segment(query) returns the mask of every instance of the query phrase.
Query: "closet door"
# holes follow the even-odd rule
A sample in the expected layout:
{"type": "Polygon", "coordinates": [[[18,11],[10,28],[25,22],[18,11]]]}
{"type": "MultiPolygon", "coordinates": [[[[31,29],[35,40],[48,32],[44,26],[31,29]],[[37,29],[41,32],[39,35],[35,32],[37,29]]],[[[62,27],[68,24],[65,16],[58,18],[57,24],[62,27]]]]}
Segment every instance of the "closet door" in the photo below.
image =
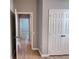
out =
{"type": "Polygon", "coordinates": [[[49,35],[48,40],[48,53],[52,55],[59,55],[68,54],[68,51],[69,47],[68,49],[69,43],[69,36],[68,38],[69,34],[69,32],[68,28],[69,30],[68,25],[69,27],[68,23],[69,25],[68,20],[68,10],[66,9],[52,9],[50,10],[49,11],[49,33],[48,37],[49,35]]]}

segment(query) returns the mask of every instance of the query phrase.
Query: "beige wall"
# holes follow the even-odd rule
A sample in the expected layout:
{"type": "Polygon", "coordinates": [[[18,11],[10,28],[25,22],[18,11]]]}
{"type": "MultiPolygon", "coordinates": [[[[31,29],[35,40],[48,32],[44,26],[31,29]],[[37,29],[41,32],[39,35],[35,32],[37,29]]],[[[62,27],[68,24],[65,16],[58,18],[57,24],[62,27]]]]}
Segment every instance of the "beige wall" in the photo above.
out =
{"type": "Polygon", "coordinates": [[[38,41],[38,47],[41,52],[42,52],[42,8],[43,10],[42,6],[43,8],[42,3],[43,0],[37,0],[37,27],[38,37],[37,35],[38,39],[37,37],[38,41]]]}
{"type": "Polygon", "coordinates": [[[13,13],[14,11],[14,7],[13,0],[10,0],[10,9],[13,13]]]}
{"type": "Polygon", "coordinates": [[[36,19],[37,15],[36,13],[37,11],[37,1],[35,0],[14,0],[14,6],[17,10],[19,12],[33,12],[33,24],[34,22],[33,26],[34,24],[34,29],[33,29],[35,33],[33,43],[33,47],[36,48],[37,48],[37,41],[36,37],[37,33],[36,28],[36,23],[37,17],[36,19]]]}
{"type": "Polygon", "coordinates": [[[48,14],[49,9],[54,9],[52,8],[57,9],[59,8],[64,9],[68,9],[69,7],[69,1],[67,0],[43,0],[43,14],[42,18],[43,16],[42,23],[42,40],[43,44],[42,42],[43,46],[42,44],[43,48],[42,47],[43,51],[42,53],[45,54],[49,53],[48,52],[48,24],[49,18],[48,20],[49,16],[48,18],[49,14],[49,12],[48,14]]]}

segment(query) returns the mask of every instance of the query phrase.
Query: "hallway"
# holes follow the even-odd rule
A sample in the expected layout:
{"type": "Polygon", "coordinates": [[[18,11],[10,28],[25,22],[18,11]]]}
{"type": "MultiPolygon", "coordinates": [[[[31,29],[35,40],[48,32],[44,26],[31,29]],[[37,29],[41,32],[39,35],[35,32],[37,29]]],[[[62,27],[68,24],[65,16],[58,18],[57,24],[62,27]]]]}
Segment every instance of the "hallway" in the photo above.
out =
{"type": "Polygon", "coordinates": [[[41,57],[38,51],[33,51],[31,48],[30,44],[25,44],[24,41],[21,41],[21,47],[23,48],[19,49],[18,58],[19,59],[69,59],[69,56],[53,56],[45,57],[41,57]]]}

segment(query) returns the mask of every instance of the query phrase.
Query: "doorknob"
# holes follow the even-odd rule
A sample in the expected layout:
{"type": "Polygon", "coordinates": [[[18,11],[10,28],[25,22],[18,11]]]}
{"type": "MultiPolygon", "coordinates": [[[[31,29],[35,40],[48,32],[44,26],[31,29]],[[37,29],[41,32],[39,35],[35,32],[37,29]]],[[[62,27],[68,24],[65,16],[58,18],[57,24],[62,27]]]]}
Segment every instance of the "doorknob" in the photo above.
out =
{"type": "Polygon", "coordinates": [[[61,35],[61,37],[65,37],[65,35],[61,35]]]}

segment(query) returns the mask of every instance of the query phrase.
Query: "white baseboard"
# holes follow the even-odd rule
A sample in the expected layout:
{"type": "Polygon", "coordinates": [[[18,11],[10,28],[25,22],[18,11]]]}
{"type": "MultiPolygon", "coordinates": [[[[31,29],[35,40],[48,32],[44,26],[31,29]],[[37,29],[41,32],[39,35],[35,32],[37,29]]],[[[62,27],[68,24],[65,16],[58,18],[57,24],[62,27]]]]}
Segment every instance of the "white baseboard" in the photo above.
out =
{"type": "Polygon", "coordinates": [[[39,54],[40,52],[41,57],[48,57],[50,55],[46,54],[42,54],[42,53],[39,48],[32,48],[32,50],[38,50],[39,54]]]}
{"type": "MultiPolygon", "coordinates": [[[[38,50],[39,54],[40,52],[41,57],[47,57],[51,55],[54,55],[52,54],[43,54],[40,50],[39,48],[32,48],[32,50],[38,50]]],[[[68,55],[70,54],[66,54],[64,55],[68,55]]]]}
{"type": "Polygon", "coordinates": [[[32,48],[32,50],[40,50],[37,48],[32,48]]]}
{"type": "Polygon", "coordinates": [[[38,50],[42,58],[43,57],[48,57],[50,55],[46,54],[41,54],[43,53],[39,50],[38,50]]]}

